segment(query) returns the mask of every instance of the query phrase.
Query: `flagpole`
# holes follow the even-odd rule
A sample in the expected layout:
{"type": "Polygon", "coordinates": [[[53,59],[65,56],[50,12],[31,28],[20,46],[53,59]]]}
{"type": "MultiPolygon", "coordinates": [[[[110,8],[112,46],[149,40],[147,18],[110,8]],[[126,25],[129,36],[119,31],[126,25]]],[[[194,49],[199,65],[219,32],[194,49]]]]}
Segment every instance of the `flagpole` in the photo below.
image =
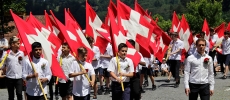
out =
{"type": "Polygon", "coordinates": [[[166,61],[168,60],[170,54],[172,49],[171,45],[170,45],[167,52],[166,61]]]}
{"type": "MultiPolygon", "coordinates": [[[[81,70],[85,70],[83,66],[81,66],[83,65],[79,63],[79,61],[76,56],[75,52],[73,52],[74,56],[76,59],[81,69],[81,70]]],[[[87,73],[85,74],[84,74],[88,81],[91,82],[91,81],[87,73]]]]}
{"type": "Polygon", "coordinates": [[[0,64],[0,69],[2,67],[8,55],[8,54],[7,52],[0,64]]]}
{"type": "MultiPolygon", "coordinates": [[[[121,72],[120,67],[119,60],[118,59],[118,55],[116,53],[116,58],[118,70],[119,74],[121,72]]],[[[122,91],[124,91],[124,86],[122,80],[122,76],[120,76],[121,82],[122,91]]]]}

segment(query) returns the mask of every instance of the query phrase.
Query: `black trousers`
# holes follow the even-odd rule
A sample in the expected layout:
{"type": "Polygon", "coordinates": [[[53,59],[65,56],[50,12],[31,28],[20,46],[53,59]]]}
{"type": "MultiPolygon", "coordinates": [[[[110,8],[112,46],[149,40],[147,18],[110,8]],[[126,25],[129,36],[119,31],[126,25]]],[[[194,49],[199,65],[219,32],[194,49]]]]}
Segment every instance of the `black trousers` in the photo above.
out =
{"type": "Polygon", "coordinates": [[[130,87],[131,91],[130,100],[134,100],[132,99],[136,100],[140,100],[141,93],[141,89],[140,82],[139,73],[136,73],[135,76],[133,76],[130,80],[130,87]]]}
{"type": "Polygon", "coordinates": [[[7,78],[7,84],[8,96],[8,100],[14,100],[14,90],[16,89],[17,100],[23,100],[22,94],[23,80],[21,79],[15,79],[7,78]]]}
{"type": "Polygon", "coordinates": [[[130,83],[128,82],[123,82],[124,87],[124,91],[122,91],[122,88],[120,83],[116,82],[112,82],[112,86],[111,84],[112,88],[112,100],[130,100],[130,83]]]}
{"type": "MultiPolygon", "coordinates": [[[[172,74],[172,75],[176,80],[177,78],[179,82],[180,77],[179,74],[179,70],[181,65],[181,61],[179,60],[168,60],[169,66],[170,66],[170,70],[172,74]]],[[[177,84],[179,84],[178,82],[177,84]]]]}
{"type": "Polygon", "coordinates": [[[189,96],[189,100],[197,100],[198,98],[198,93],[200,95],[200,99],[203,100],[210,100],[210,89],[209,84],[197,84],[189,83],[190,91],[189,96]]]}
{"type": "Polygon", "coordinates": [[[55,80],[54,76],[52,76],[49,83],[48,82],[49,89],[50,99],[48,100],[53,100],[53,95],[54,91],[53,90],[54,78],[55,80]]]}
{"type": "MultiPolygon", "coordinates": [[[[211,49],[209,52],[209,56],[211,56],[213,61],[214,61],[214,58],[216,54],[216,50],[212,51],[211,49]]],[[[216,74],[216,72],[215,68],[212,69],[214,70],[214,74],[216,74]]],[[[214,63],[213,62],[213,66],[214,67],[214,63]]]]}
{"type": "Polygon", "coordinates": [[[27,100],[45,100],[45,99],[44,95],[40,96],[31,96],[27,94],[26,93],[27,97],[27,100]]]}
{"type": "Polygon", "coordinates": [[[218,54],[218,60],[220,64],[221,68],[221,72],[224,73],[224,69],[225,69],[223,64],[225,63],[226,57],[223,55],[219,53],[218,54]]]}
{"type": "Polygon", "coordinates": [[[90,100],[90,94],[89,94],[85,96],[74,96],[74,100],[90,100]]]}

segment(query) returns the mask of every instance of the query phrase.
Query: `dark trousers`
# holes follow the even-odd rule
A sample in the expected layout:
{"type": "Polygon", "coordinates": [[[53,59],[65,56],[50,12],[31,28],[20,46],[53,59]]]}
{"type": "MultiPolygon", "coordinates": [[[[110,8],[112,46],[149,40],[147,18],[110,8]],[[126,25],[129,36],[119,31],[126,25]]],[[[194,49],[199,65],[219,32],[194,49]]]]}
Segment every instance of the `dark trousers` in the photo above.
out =
{"type": "Polygon", "coordinates": [[[136,75],[130,79],[130,87],[131,91],[130,100],[134,100],[132,99],[136,100],[140,100],[141,92],[140,80],[139,75],[137,72],[136,75]]]}
{"type": "Polygon", "coordinates": [[[74,96],[74,100],[90,100],[90,94],[89,94],[85,96],[74,96]]]}
{"type": "MultiPolygon", "coordinates": [[[[168,61],[170,68],[170,72],[171,70],[172,76],[176,79],[178,79],[178,81],[180,80],[179,71],[181,65],[181,61],[179,60],[168,60],[169,62],[168,61]]],[[[178,82],[176,83],[179,84],[178,82]]]]}
{"type": "MultiPolygon", "coordinates": [[[[213,61],[214,61],[214,58],[216,54],[216,53],[215,49],[214,51],[210,50],[209,52],[209,56],[211,56],[213,61]]],[[[215,68],[212,69],[214,70],[214,74],[216,74],[216,72],[215,68]]],[[[214,63],[213,62],[213,66],[214,67],[214,63]]]]}
{"type": "Polygon", "coordinates": [[[189,96],[189,100],[197,100],[198,98],[198,93],[200,95],[200,99],[203,100],[210,100],[210,89],[209,84],[197,84],[189,83],[190,91],[189,96]]]}
{"type": "Polygon", "coordinates": [[[8,100],[14,100],[14,89],[16,89],[17,100],[22,100],[23,98],[22,99],[22,94],[23,80],[21,79],[15,79],[7,78],[7,83],[8,97],[9,97],[8,100]]]}
{"type": "Polygon", "coordinates": [[[48,100],[53,100],[53,90],[54,78],[55,80],[54,76],[52,76],[49,83],[48,82],[49,89],[50,99],[48,100]]]}
{"type": "Polygon", "coordinates": [[[124,86],[124,91],[122,91],[122,88],[120,83],[116,82],[112,82],[112,100],[130,100],[130,83],[128,82],[123,82],[124,86]]]}
{"type": "Polygon", "coordinates": [[[27,97],[27,100],[45,100],[44,95],[40,96],[31,96],[27,94],[26,93],[27,97]]]}
{"type": "Polygon", "coordinates": [[[218,60],[220,64],[221,68],[221,72],[224,73],[224,69],[225,69],[223,65],[225,63],[226,57],[223,55],[219,53],[218,54],[218,60]]]}

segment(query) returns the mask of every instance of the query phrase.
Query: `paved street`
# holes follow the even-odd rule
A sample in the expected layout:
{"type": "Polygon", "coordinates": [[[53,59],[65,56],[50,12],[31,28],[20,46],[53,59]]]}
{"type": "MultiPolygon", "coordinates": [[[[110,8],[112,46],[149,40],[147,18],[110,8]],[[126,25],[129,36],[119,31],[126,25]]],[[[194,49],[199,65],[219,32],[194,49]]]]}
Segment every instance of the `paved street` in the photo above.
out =
{"type": "MultiPolygon", "coordinates": [[[[157,85],[157,89],[158,90],[152,91],[150,86],[146,88],[145,87],[146,93],[142,94],[142,100],[187,100],[187,97],[184,92],[183,76],[181,79],[181,83],[179,87],[180,88],[173,88],[173,83],[172,79],[170,83],[165,83],[164,81],[168,78],[164,77],[156,77],[155,80],[155,84],[157,85]]],[[[229,78],[225,80],[221,79],[222,75],[223,74],[219,73],[218,74],[215,78],[215,89],[214,94],[211,98],[211,100],[230,100],[230,76],[229,78]]],[[[7,90],[5,89],[0,89],[0,100],[7,100],[7,90]]],[[[111,95],[98,95],[98,100],[111,100],[111,95]]],[[[59,100],[61,100],[60,98],[59,96],[59,100]]],[[[150,84],[150,81],[149,82],[150,84]]]]}

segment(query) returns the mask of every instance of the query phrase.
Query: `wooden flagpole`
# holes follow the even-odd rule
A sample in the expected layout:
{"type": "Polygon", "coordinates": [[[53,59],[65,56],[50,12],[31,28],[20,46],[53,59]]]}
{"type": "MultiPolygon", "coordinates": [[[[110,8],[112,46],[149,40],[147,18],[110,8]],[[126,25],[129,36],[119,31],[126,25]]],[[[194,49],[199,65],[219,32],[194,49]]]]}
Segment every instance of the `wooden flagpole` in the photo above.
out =
{"type": "MultiPolygon", "coordinates": [[[[116,53],[116,58],[118,71],[120,73],[121,72],[120,67],[118,56],[116,53]]],[[[120,76],[121,82],[122,91],[124,91],[124,86],[122,80],[122,76],[120,76]]]]}

